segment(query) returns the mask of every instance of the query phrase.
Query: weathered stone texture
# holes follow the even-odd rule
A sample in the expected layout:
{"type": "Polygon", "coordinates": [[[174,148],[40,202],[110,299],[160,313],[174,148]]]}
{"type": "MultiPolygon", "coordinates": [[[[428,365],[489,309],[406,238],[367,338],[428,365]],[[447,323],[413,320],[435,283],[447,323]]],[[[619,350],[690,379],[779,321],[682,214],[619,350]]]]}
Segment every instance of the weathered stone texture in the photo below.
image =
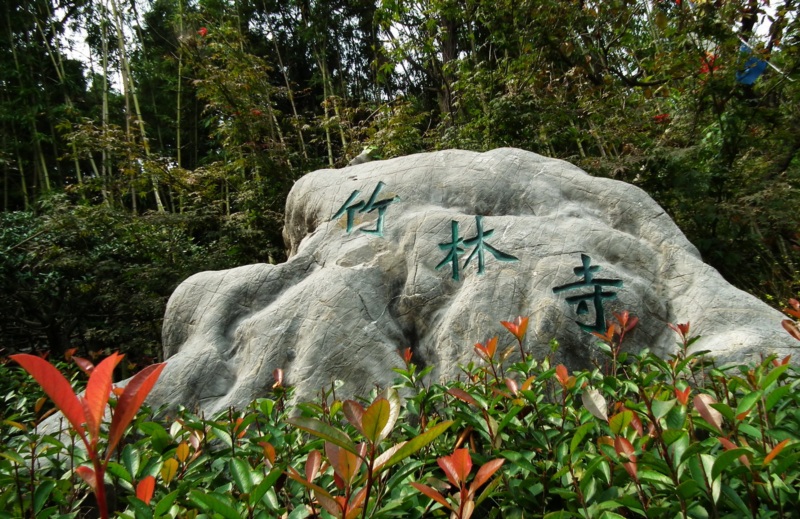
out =
{"type": "Polygon", "coordinates": [[[676,338],[666,323],[691,321],[692,331],[703,336],[694,348],[712,351],[720,361],[755,360],[763,353],[791,354],[795,343],[780,327],[781,314],[726,282],[714,269],[703,263],[697,251],[667,215],[650,197],[633,185],[588,175],[569,163],[514,149],[500,149],[489,152],[443,151],[310,173],[298,181],[287,199],[285,237],[291,259],[280,265],[256,264],[225,271],[197,273],[178,287],[168,305],[162,337],[169,367],[151,395],[151,403],[179,403],[212,411],[245,404],[270,390],[274,368],[283,368],[286,382],[296,387],[298,399],[311,399],[336,378],[345,382],[339,394],[365,394],[375,385],[386,386],[395,379],[391,367],[403,365],[398,351],[411,346],[416,364],[435,364],[434,377],[444,379],[459,376],[459,365],[475,359],[473,344],[499,334],[503,345],[514,341],[498,322],[520,315],[531,317],[526,348],[539,358],[548,352],[551,338],[560,341],[559,360],[576,368],[597,357],[596,340],[579,325],[595,326],[597,305],[588,299],[586,313],[578,316],[579,303],[568,304],[567,297],[594,293],[594,285],[554,292],[554,288],[585,280],[581,255],[588,256],[595,280],[611,280],[622,286],[602,285],[601,291],[615,295],[601,300],[603,314],[599,322],[626,308],[641,320],[628,339],[628,348],[649,348],[664,356],[674,349],[676,338]],[[465,253],[457,256],[458,279],[454,279],[453,261],[446,261],[454,231],[453,221],[458,223],[457,243],[465,253]],[[477,245],[479,222],[484,232],[483,266],[480,274],[478,253],[465,265],[477,245]],[[369,232],[381,224],[383,236],[369,232]],[[348,233],[348,205],[353,221],[348,233]]]}

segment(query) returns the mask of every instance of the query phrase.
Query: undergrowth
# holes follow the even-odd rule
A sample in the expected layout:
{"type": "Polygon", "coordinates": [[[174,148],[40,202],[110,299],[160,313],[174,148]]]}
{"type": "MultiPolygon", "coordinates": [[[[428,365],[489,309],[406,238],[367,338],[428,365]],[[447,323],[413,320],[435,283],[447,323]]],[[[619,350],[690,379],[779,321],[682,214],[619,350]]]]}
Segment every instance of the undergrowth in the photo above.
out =
{"type": "MultiPolygon", "coordinates": [[[[427,382],[428,368],[419,372],[410,349],[402,352],[405,368],[397,370],[397,385],[359,400],[335,400],[333,391],[321,391],[318,400],[288,407],[292,389],[283,385],[280,370],[272,394],[244,408],[208,417],[182,410],[170,420],[155,420],[151,411],[143,407],[104,468],[106,503],[100,504],[84,480],[92,461],[73,426],[55,434],[38,434],[34,426],[48,410],[22,371],[9,364],[0,365],[0,379],[5,390],[0,458],[0,517],[90,517],[102,514],[102,505],[117,518],[342,518],[437,517],[466,518],[581,517],[690,517],[694,518],[795,517],[800,509],[798,490],[800,413],[797,369],[785,358],[768,357],[756,365],[717,367],[701,352],[689,353],[693,338],[688,324],[671,325],[678,340],[677,353],[665,360],[645,351],[635,354],[622,352],[625,335],[638,323],[625,311],[597,339],[608,361],[592,370],[572,371],[548,358],[534,359],[525,352],[526,317],[503,323],[514,338],[503,348],[496,337],[475,346],[476,360],[464,367],[462,381],[440,384],[427,382]]],[[[789,319],[783,327],[800,340],[800,329],[789,319]]],[[[98,429],[101,444],[109,441],[106,423],[98,429]]],[[[112,418],[121,406],[112,397],[112,418]]],[[[800,317],[800,306],[793,303],[792,315],[800,317]]]]}

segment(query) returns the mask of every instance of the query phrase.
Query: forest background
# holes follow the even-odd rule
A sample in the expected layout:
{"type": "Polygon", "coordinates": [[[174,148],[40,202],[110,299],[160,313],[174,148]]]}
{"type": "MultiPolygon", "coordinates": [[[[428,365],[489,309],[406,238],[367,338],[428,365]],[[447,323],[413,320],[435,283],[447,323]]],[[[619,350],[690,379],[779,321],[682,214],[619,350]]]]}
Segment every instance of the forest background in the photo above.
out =
{"type": "Polygon", "coordinates": [[[641,187],[663,206],[709,262],[734,284],[777,306],[798,292],[800,144],[799,25],[796,0],[574,0],[3,0],[0,24],[0,159],[3,211],[0,215],[0,355],[23,351],[60,353],[77,346],[84,356],[128,352],[127,370],[159,359],[161,322],[167,298],[180,281],[197,271],[286,259],[281,236],[283,204],[293,181],[312,169],[344,166],[365,148],[378,159],[446,148],[481,150],[512,146],[567,160],[594,175],[612,177],[641,187]]]}

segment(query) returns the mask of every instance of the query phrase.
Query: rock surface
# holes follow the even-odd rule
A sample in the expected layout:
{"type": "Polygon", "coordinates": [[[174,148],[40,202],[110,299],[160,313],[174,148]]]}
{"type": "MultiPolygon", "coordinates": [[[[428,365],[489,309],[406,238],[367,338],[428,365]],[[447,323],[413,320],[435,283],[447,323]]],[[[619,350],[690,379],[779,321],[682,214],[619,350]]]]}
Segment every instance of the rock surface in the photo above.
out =
{"type": "Polygon", "coordinates": [[[504,347],[515,342],[498,321],[531,316],[525,348],[539,358],[547,354],[552,337],[561,343],[557,359],[571,367],[587,366],[597,355],[596,340],[587,330],[602,330],[614,311],[628,310],[641,320],[626,341],[629,349],[649,348],[664,356],[673,351],[677,339],[666,323],[691,322],[692,332],[703,336],[694,348],[712,351],[720,362],[757,360],[761,354],[790,354],[797,344],[779,325],[783,315],[728,283],[706,263],[661,207],[636,186],[589,175],[565,162],[514,149],[500,149],[489,152],[443,151],[310,173],[298,181],[288,197],[284,235],[291,259],[280,265],[259,264],[194,275],[178,287],[168,304],[162,340],[168,366],[150,397],[151,404],[181,404],[211,412],[247,403],[270,390],[274,368],[283,368],[286,383],[296,387],[296,400],[312,399],[337,378],[344,382],[337,395],[367,394],[373,387],[390,385],[396,376],[391,367],[403,366],[399,351],[411,346],[417,365],[435,365],[434,379],[458,377],[460,365],[476,359],[472,345],[498,334],[504,347]]]}

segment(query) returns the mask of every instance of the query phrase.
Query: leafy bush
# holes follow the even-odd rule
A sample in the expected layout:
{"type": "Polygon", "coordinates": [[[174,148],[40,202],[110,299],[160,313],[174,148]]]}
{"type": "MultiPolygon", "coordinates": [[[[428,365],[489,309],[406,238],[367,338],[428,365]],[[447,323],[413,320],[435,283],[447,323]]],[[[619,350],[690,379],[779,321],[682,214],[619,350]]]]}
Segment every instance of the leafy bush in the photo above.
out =
{"type": "MultiPolygon", "coordinates": [[[[119,517],[285,517],[289,518],[488,517],[789,517],[798,510],[800,378],[788,359],[766,358],[757,365],[718,367],[701,352],[688,353],[693,341],[689,324],[672,325],[679,345],[676,354],[664,360],[646,351],[636,354],[625,352],[624,339],[637,321],[625,311],[598,340],[609,361],[592,369],[572,372],[548,358],[510,362],[524,347],[527,318],[503,323],[515,338],[504,348],[496,337],[474,347],[479,360],[463,367],[463,380],[442,385],[424,382],[430,367],[418,372],[411,350],[404,351],[397,385],[360,401],[336,399],[334,388],[320,392],[318,400],[289,408],[284,404],[293,389],[283,386],[280,370],[272,394],[242,409],[207,417],[182,410],[173,417],[154,419],[151,410],[141,411],[105,473],[110,502],[119,517]]],[[[85,486],[76,476],[88,459],[75,445],[74,434],[39,435],[26,423],[6,423],[0,461],[0,517],[74,517],[89,513],[91,503],[85,486]]],[[[800,337],[795,321],[783,324],[792,335],[800,337]]],[[[792,316],[800,312],[793,302],[792,316]]]]}

